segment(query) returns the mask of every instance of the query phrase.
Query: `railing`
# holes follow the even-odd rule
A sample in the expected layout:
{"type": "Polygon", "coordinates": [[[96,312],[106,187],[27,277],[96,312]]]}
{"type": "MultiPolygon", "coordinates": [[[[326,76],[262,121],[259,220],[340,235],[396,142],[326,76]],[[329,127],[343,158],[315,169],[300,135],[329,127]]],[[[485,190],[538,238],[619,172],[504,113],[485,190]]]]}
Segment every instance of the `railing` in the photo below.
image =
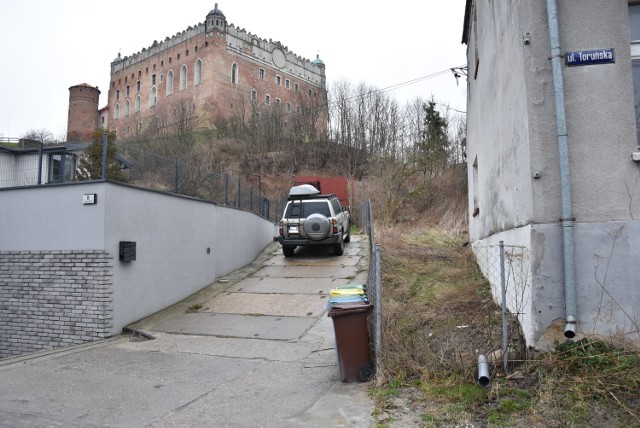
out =
{"type": "Polygon", "coordinates": [[[373,340],[373,349],[376,371],[378,371],[381,363],[382,337],[382,290],[380,249],[375,240],[375,232],[373,222],[373,212],[371,200],[369,200],[360,206],[360,221],[363,231],[366,231],[369,239],[369,266],[367,286],[367,296],[369,301],[375,306],[369,319],[369,327],[370,335],[373,340]]]}
{"type": "Polygon", "coordinates": [[[89,145],[46,146],[41,144],[31,144],[27,147],[5,145],[5,151],[0,154],[0,188],[70,183],[84,179],[118,181],[144,188],[189,196],[223,205],[251,211],[265,218],[277,221],[282,212],[285,202],[280,200],[273,202],[265,196],[260,175],[254,175],[248,178],[241,178],[206,164],[206,158],[189,161],[159,156],[150,150],[128,146],[119,151],[124,154],[116,156],[119,165],[114,169],[107,161],[107,143],[105,138],[101,165],[97,165],[98,173],[87,174],[79,160],[84,150],[85,154],[89,145]]]}

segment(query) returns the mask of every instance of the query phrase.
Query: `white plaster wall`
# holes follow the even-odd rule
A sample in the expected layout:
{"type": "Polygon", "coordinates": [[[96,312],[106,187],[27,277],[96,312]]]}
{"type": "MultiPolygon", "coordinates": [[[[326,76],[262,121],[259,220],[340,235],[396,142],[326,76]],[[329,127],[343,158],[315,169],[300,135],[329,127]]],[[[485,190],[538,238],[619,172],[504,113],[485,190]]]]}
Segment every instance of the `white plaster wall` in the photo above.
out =
{"type": "Polygon", "coordinates": [[[254,214],[197,200],[110,184],[107,189],[107,207],[105,231],[106,249],[114,255],[114,333],[119,332],[123,326],[140,319],[183,299],[212,283],[215,279],[251,262],[272,241],[272,223],[254,214]],[[119,241],[135,241],[137,248],[136,261],[122,262],[118,260],[119,241]]]}
{"type": "MultiPolygon", "coordinates": [[[[542,2],[516,1],[508,3],[476,0],[477,27],[469,32],[468,59],[469,63],[468,130],[469,193],[470,215],[476,204],[481,210],[477,217],[470,216],[470,234],[479,262],[482,248],[502,240],[508,245],[524,245],[529,249],[531,260],[530,313],[521,319],[529,345],[544,348],[563,340],[564,300],[562,239],[559,222],[561,210],[557,134],[546,5],[542,2]],[[478,73],[474,78],[476,53],[480,61],[478,73]],[[539,179],[533,179],[533,171],[541,173],[539,179]],[[477,160],[477,177],[473,164],[477,160]]],[[[572,206],[575,219],[574,232],[578,329],[579,333],[638,340],[637,309],[640,305],[639,257],[640,165],[631,160],[631,153],[637,147],[630,62],[627,1],[568,0],[558,2],[562,52],[606,48],[615,48],[616,63],[571,68],[563,66],[570,161],[572,206]]],[[[509,310],[517,309],[509,301],[509,310]]]]}
{"type": "Polygon", "coordinates": [[[469,83],[467,124],[469,175],[470,234],[473,241],[502,231],[528,224],[532,215],[528,118],[525,88],[525,79],[522,38],[520,32],[519,8],[514,6],[513,2],[493,2],[481,0],[475,2],[477,26],[472,28],[468,47],[469,83]],[[480,213],[474,217],[473,213],[475,206],[474,197],[480,213]],[[476,58],[479,65],[476,73],[476,58]]]}
{"type": "Polygon", "coordinates": [[[23,189],[0,190],[0,250],[12,251],[45,250],[104,249],[104,215],[105,185],[101,183],[89,183],[70,186],[46,186],[23,189]],[[98,195],[98,205],[82,205],[82,194],[94,194],[98,195]]]}
{"type": "Polygon", "coordinates": [[[252,213],[184,197],[141,189],[114,183],[78,183],[69,185],[35,187],[26,189],[0,190],[0,251],[104,249],[113,256],[113,334],[117,334],[128,324],[158,311],[185,298],[212,283],[215,279],[251,262],[273,240],[273,223],[252,213]],[[124,262],[119,261],[119,241],[134,241],[137,245],[136,261],[124,262]],[[97,205],[82,205],[82,195],[89,193],[97,193],[97,205]]]}

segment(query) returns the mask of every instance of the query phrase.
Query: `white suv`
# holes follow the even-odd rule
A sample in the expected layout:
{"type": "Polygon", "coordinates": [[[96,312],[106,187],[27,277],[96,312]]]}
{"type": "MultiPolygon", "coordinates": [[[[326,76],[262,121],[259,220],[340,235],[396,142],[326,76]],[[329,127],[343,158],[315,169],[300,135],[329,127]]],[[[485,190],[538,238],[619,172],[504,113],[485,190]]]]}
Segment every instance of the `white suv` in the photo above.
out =
{"type": "Polygon", "coordinates": [[[279,235],[278,240],[282,246],[284,257],[293,257],[296,246],[316,246],[321,245],[332,246],[335,255],[342,255],[344,251],[343,243],[348,243],[350,239],[350,214],[347,208],[343,209],[336,195],[321,195],[317,189],[310,185],[292,186],[289,196],[279,227],[279,235]]]}

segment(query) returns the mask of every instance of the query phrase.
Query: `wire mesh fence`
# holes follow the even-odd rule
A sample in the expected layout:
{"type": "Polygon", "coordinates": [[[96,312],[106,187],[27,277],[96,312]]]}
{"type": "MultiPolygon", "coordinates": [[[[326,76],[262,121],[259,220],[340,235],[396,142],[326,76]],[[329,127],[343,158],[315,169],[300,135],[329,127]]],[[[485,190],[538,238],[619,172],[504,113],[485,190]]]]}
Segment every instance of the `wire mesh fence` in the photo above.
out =
{"type": "Polygon", "coordinates": [[[478,264],[483,274],[490,283],[492,296],[500,305],[501,309],[503,344],[503,362],[505,374],[508,371],[508,358],[518,358],[518,355],[526,354],[524,338],[520,326],[524,324],[525,318],[531,318],[531,283],[530,250],[525,246],[505,245],[502,240],[498,245],[476,246],[474,250],[478,264]]]}
{"type": "Polygon", "coordinates": [[[370,335],[373,339],[373,350],[376,370],[379,370],[381,361],[382,339],[382,292],[381,269],[380,249],[375,240],[375,229],[373,223],[374,218],[371,200],[367,201],[360,206],[360,222],[363,231],[366,231],[369,239],[369,265],[367,287],[367,299],[374,304],[374,309],[369,318],[369,325],[370,335]]]}

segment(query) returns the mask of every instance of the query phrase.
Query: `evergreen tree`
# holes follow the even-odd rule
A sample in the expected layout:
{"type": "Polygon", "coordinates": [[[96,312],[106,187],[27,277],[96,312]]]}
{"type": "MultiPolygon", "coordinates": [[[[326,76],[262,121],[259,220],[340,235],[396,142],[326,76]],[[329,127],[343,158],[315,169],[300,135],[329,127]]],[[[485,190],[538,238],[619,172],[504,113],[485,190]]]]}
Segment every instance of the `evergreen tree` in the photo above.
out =
{"type": "Polygon", "coordinates": [[[449,154],[448,121],[436,109],[437,105],[433,98],[423,106],[425,112],[424,127],[418,146],[417,154],[418,154],[417,164],[424,173],[432,176],[443,170],[446,166],[449,154]]]}
{"type": "MultiPolygon", "coordinates": [[[[104,131],[101,129],[96,129],[92,136],[92,142],[83,153],[78,162],[77,175],[79,181],[92,180],[98,180],[102,178],[103,137],[104,131]]],[[[127,182],[127,177],[121,164],[117,159],[117,148],[115,144],[116,136],[115,132],[107,132],[107,171],[106,178],[114,181],[127,182]]]]}

